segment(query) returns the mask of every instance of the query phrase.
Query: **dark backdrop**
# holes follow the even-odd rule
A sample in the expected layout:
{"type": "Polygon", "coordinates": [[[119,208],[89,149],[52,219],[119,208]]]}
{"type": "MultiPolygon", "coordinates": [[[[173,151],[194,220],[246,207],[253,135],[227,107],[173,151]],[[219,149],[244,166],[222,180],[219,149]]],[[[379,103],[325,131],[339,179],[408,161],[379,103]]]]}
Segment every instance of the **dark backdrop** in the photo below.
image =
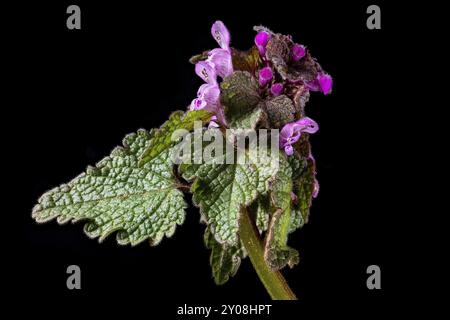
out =
{"type": "Polygon", "coordinates": [[[312,94],[307,110],[308,115],[319,123],[320,131],[311,138],[321,186],[319,197],[314,200],[309,223],[290,237],[290,244],[300,250],[301,262],[297,267],[283,272],[300,299],[299,303],[278,305],[274,318],[290,311],[301,317],[309,312],[366,317],[374,312],[384,313],[396,291],[397,286],[394,239],[396,203],[395,189],[384,187],[393,179],[391,172],[393,146],[388,136],[393,124],[380,111],[395,88],[395,77],[388,77],[397,43],[394,10],[382,3],[382,30],[366,29],[367,2],[344,4],[304,1],[299,2],[275,1],[269,4],[254,2],[244,9],[244,3],[194,1],[190,4],[109,2],[93,4],[87,1],[64,2],[34,5],[22,11],[30,26],[21,42],[25,68],[21,82],[25,89],[19,98],[28,104],[21,122],[26,136],[23,160],[29,188],[28,196],[20,200],[21,233],[13,266],[21,275],[15,279],[17,292],[40,314],[61,314],[57,308],[71,313],[89,306],[91,312],[144,311],[147,318],[168,319],[175,313],[175,307],[184,303],[269,302],[268,296],[246,258],[236,276],[223,286],[217,287],[213,282],[208,261],[209,253],[204,247],[202,239],[205,226],[199,223],[199,212],[191,206],[187,211],[186,220],[171,239],[165,239],[156,248],[143,243],[136,247],[118,246],[113,235],[101,244],[84,235],[81,224],[58,225],[55,221],[39,226],[31,219],[31,209],[40,195],[50,188],[68,181],[105,156],[129,133],[141,128],[159,127],[173,110],[186,109],[201,82],[187,60],[193,55],[217,45],[210,35],[211,24],[218,19],[223,20],[232,34],[232,46],[246,50],[253,44],[253,25],[263,24],[275,31],[292,35],[297,42],[305,44],[322,65],[335,78],[332,95],[312,94]],[[82,14],[82,30],[67,31],[65,9],[73,2],[80,5],[82,14]],[[380,265],[382,272],[382,291],[369,291],[366,287],[366,267],[372,264],[380,265]],[[82,271],[82,291],[66,290],[66,266],[78,264],[82,271]],[[155,309],[166,314],[160,317],[154,316],[155,309]]]}

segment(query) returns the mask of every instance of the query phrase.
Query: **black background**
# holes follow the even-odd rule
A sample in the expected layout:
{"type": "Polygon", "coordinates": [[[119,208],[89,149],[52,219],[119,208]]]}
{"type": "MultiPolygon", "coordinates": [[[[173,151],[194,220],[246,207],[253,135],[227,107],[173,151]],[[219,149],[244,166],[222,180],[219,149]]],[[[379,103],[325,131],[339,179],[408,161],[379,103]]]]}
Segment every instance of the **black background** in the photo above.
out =
{"type": "Polygon", "coordinates": [[[246,258],[236,276],[220,288],[213,283],[208,261],[209,255],[203,244],[204,225],[200,224],[197,209],[189,207],[185,222],[170,239],[165,239],[156,248],[143,243],[135,247],[118,247],[113,235],[100,244],[83,235],[82,224],[59,225],[54,222],[38,226],[31,218],[31,209],[43,192],[72,178],[107,155],[127,134],[141,128],[151,128],[160,126],[174,110],[183,109],[190,103],[201,83],[188,59],[193,55],[217,46],[209,33],[214,20],[221,19],[232,33],[232,47],[247,49],[254,43],[253,25],[264,24],[276,32],[291,34],[297,42],[305,44],[335,81],[332,95],[312,94],[307,110],[308,115],[319,123],[320,131],[312,137],[313,152],[317,161],[321,190],[318,198],[314,200],[309,223],[290,237],[290,244],[300,250],[301,262],[296,268],[282,272],[301,301],[295,303],[276,305],[273,318],[292,312],[300,316],[309,313],[366,317],[373,314],[384,314],[395,301],[402,278],[396,259],[400,256],[401,239],[396,218],[399,206],[393,181],[397,179],[392,173],[396,161],[394,154],[402,146],[395,143],[394,131],[396,77],[392,72],[396,51],[402,42],[398,36],[404,31],[396,21],[397,11],[381,2],[382,30],[366,29],[366,8],[371,2],[339,4],[321,2],[298,2],[294,4],[278,1],[270,4],[219,2],[209,3],[196,1],[191,4],[110,2],[62,1],[54,4],[39,4],[22,11],[30,26],[21,42],[24,68],[20,82],[26,90],[17,98],[27,103],[27,113],[21,120],[27,143],[22,157],[29,187],[29,196],[20,200],[21,235],[13,266],[20,275],[14,279],[16,292],[29,303],[37,314],[61,314],[59,309],[72,312],[89,307],[94,313],[144,311],[147,318],[170,318],[175,315],[176,306],[184,304],[204,304],[269,302],[269,298],[246,258]],[[82,291],[66,289],[66,267],[72,264],[80,265],[82,272],[82,291]],[[66,9],[69,4],[81,5],[82,30],[66,29],[66,9]],[[382,290],[368,290],[366,268],[372,264],[380,265],[382,272],[382,290]],[[161,317],[153,316],[157,312],[163,312],[161,317]]]}

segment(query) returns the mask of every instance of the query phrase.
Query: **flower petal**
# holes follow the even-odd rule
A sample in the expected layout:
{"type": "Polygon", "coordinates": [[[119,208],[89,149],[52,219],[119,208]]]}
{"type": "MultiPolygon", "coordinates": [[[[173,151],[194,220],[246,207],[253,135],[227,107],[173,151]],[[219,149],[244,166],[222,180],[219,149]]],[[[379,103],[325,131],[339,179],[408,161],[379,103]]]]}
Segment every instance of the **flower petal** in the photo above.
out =
{"type": "Polygon", "coordinates": [[[297,195],[293,192],[291,192],[291,199],[295,204],[298,200],[298,199],[297,195]]]}
{"type": "Polygon", "coordinates": [[[308,117],[304,117],[295,122],[300,127],[298,127],[301,132],[306,132],[311,134],[317,132],[319,128],[317,122],[308,117]]]}
{"type": "Polygon", "coordinates": [[[304,46],[299,44],[294,44],[294,45],[291,50],[291,56],[294,61],[298,61],[305,56],[306,52],[306,50],[304,46]]]}
{"type": "Polygon", "coordinates": [[[292,145],[286,145],[284,148],[286,155],[288,155],[289,156],[293,154],[293,149],[292,145]]]}
{"type": "Polygon", "coordinates": [[[219,126],[219,124],[217,122],[217,117],[215,116],[213,116],[210,121],[208,127],[209,128],[218,128],[219,126]]]}
{"type": "Polygon", "coordinates": [[[268,32],[262,31],[255,36],[255,43],[258,48],[260,55],[263,56],[265,55],[266,49],[267,44],[270,38],[270,34],[268,32]]]}
{"type": "Polygon", "coordinates": [[[320,87],[318,79],[316,77],[316,79],[304,82],[309,90],[314,91],[320,91],[320,87]]]}
{"type": "Polygon", "coordinates": [[[312,91],[320,91],[324,93],[326,95],[330,93],[332,89],[333,82],[331,76],[327,74],[323,73],[319,73],[315,79],[311,81],[306,82],[307,87],[312,91]]]}
{"type": "Polygon", "coordinates": [[[276,83],[274,84],[273,84],[270,90],[273,96],[277,96],[280,95],[283,90],[283,85],[280,83],[276,83]]]}
{"type": "Polygon", "coordinates": [[[209,61],[214,65],[214,67],[216,74],[222,78],[224,78],[232,74],[233,72],[232,57],[229,51],[222,49],[217,49],[210,50],[208,60],[209,61]]]}
{"type": "Polygon", "coordinates": [[[318,80],[319,86],[321,91],[326,95],[330,93],[332,89],[332,84],[333,84],[331,75],[326,74],[322,74],[324,73],[318,75],[318,80]]]}
{"type": "Polygon", "coordinates": [[[199,99],[203,100],[207,104],[203,107],[207,110],[209,110],[214,111],[216,107],[219,103],[220,91],[218,85],[210,84],[204,84],[202,85],[201,85],[197,93],[199,99]]]}
{"type": "Polygon", "coordinates": [[[214,38],[222,49],[229,50],[230,38],[230,34],[228,30],[225,26],[222,21],[217,21],[212,25],[211,32],[211,33],[214,38]]]}
{"type": "Polygon", "coordinates": [[[295,122],[294,122],[286,124],[281,130],[280,133],[280,141],[281,147],[285,147],[286,145],[290,145],[298,141],[301,135],[301,127],[295,122]]]}
{"type": "Polygon", "coordinates": [[[259,82],[260,86],[264,86],[271,81],[273,77],[273,73],[270,67],[265,67],[259,71],[259,82]]]}
{"type": "Polygon", "coordinates": [[[314,179],[314,185],[312,195],[313,198],[316,198],[318,195],[320,188],[320,186],[318,181],[315,177],[314,179]]]}
{"type": "Polygon", "coordinates": [[[193,110],[198,110],[203,109],[206,105],[206,101],[202,100],[202,99],[197,98],[192,101],[189,109],[192,111],[193,110]]]}
{"type": "Polygon", "coordinates": [[[196,74],[200,77],[206,82],[210,84],[217,84],[217,76],[213,65],[208,61],[199,61],[195,66],[195,70],[196,74]]]}

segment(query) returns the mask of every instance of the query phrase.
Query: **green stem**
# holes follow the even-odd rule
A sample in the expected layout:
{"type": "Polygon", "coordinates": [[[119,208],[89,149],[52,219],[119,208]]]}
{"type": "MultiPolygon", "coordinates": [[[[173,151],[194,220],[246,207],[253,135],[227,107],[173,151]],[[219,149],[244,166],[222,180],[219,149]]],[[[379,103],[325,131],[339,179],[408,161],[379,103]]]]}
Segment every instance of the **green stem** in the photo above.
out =
{"type": "Polygon", "coordinates": [[[249,256],[253,266],[263,284],[273,300],[298,300],[290,288],[282,275],[279,271],[272,271],[268,266],[264,258],[264,249],[257,230],[246,209],[241,210],[240,225],[240,237],[249,256]]]}

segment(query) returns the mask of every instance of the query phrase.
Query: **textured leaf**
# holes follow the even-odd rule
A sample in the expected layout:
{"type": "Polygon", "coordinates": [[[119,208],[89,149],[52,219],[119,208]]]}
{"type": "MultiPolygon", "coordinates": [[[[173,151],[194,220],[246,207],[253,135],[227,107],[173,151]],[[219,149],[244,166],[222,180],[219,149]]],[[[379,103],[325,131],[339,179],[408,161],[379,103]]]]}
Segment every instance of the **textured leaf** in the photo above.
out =
{"type": "Polygon", "coordinates": [[[295,184],[294,191],[298,199],[298,203],[295,208],[300,211],[302,221],[301,221],[299,226],[304,225],[302,224],[307,223],[312,202],[312,196],[314,189],[315,181],[315,162],[311,159],[307,159],[307,166],[299,178],[295,180],[295,184]]]}
{"type": "Polygon", "coordinates": [[[253,74],[262,66],[262,61],[258,50],[256,46],[253,46],[250,50],[246,51],[242,51],[234,49],[232,51],[232,61],[234,70],[239,71],[247,71],[253,74]]]}
{"type": "Polygon", "coordinates": [[[268,127],[267,116],[266,112],[262,109],[260,104],[255,108],[248,112],[233,118],[229,123],[230,127],[234,129],[254,129],[259,126],[262,127],[268,127]]]}
{"type": "Polygon", "coordinates": [[[268,33],[269,34],[273,36],[274,34],[274,32],[270,30],[270,29],[266,27],[261,25],[256,25],[258,26],[254,26],[253,29],[255,31],[258,33],[263,31],[268,33]]]}
{"type": "Polygon", "coordinates": [[[287,265],[292,267],[299,262],[299,254],[296,250],[287,246],[288,236],[291,230],[291,208],[292,202],[291,197],[291,193],[293,189],[292,174],[292,170],[286,158],[284,156],[282,161],[280,161],[280,167],[277,175],[272,185],[271,196],[272,203],[275,210],[271,218],[265,241],[265,250],[264,257],[270,268],[277,271],[287,265]]]}
{"type": "Polygon", "coordinates": [[[227,122],[230,128],[242,128],[241,125],[245,125],[245,128],[254,128],[263,114],[259,111],[255,111],[257,108],[261,98],[258,92],[258,82],[249,72],[243,71],[237,71],[225,78],[221,85],[221,102],[224,106],[225,110],[224,111],[227,122]]]}
{"type": "Polygon", "coordinates": [[[285,81],[285,76],[288,72],[288,64],[290,56],[291,47],[293,44],[291,39],[286,36],[280,34],[276,34],[271,37],[267,44],[266,51],[266,56],[268,60],[272,62],[273,67],[274,67],[285,81]]]}
{"type": "Polygon", "coordinates": [[[304,225],[308,220],[310,208],[312,204],[312,196],[315,184],[315,161],[310,155],[310,146],[308,134],[303,134],[301,138],[294,148],[296,148],[296,152],[294,156],[290,157],[290,163],[293,170],[293,180],[294,182],[293,191],[297,198],[297,202],[294,207],[292,226],[292,231],[304,225]]]}
{"type": "Polygon", "coordinates": [[[244,259],[246,255],[245,250],[240,242],[236,246],[223,245],[217,242],[212,234],[208,228],[206,228],[204,238],[205,243],[207,248],[211,250],[210,260],[210,264],[212,269],[212,274],[216,284],[221,285],[227,282],[229,278],[235,275],[240,265],[242,257],[244,259]]]}
{"type": "Polygon", "coordinates": [[[288,80],[293,82],[314,80],[319,72],[323,71],[321,67],[310,54],[308,50],[304,57],[297,61],[293,61],[290,56],[291,49],[294,44],[291,38],[287,36],[279,34],[276,34],[272,36],[267,45],[266,56],[283,80],[288,80]]]}
{"type": "Polygon", "coordinates": [[[303,173],[306,169],[307,163],[306,159],[300,156],[297,152],[294,156],[290,156],[288,159],[293,175],[292,177],[293,181],[293,193],[297,196],[297,200],[292,204],[291,211],[291,221],[290,232],[293,232],[304,225],[305,221],[301,212],[298,197],[298,190],[300,186],[300,178],[303,173]]]}
{"type": "Polygon", "coordinates": [[[44,194],[33,209],[33,216],[37,222],[46,222],[55,218],[60,224],[72,221],[89,220],[84,228],[87,235],[92,238],[99,237],[100,241],[113,232],[118,231],[117,236],[118,243],[135,245],[147,239],[155,246],[165,235],[169,237],[174,233],[176,226],[183,222],[185,205],[182,193],[176,189],[176,183],[172,171],[172,164],[170,158],[170,150],[165,150],[141,167],[138,166],[138,160],[144,151],[150,144],[151,135],[144,130],[140,130],[135,134],[127,135],[123,142],[124,147],[119,147],[113,150],[110,156],[103,159],[94,167],[88,167],[87,172],[80,175],[67,184],[62,185],[51,190],[44,194]]]}
{"type": "Polygon", "coordinates": [[[284,74],[279,74],[284,78],[293,81],[311,81],[316,79],[318,72],[322,71],[322,68],[320,66],[309,53],[308,50],[303,58],[296,62],[291,63],[284,74]]]}
{"type": "Polygon", "coordinates": [[[296,112],[296,118],[302,118],[306,116],[305,112],[305,108],[306,104],[309,100],[310,95],[309,90],[304,84],[297,84],[294,88],[294,94],[293,99],[296,112]]]}
{"type": "Polygon", "coordinates": [[[295,114],[296,112],[293,101],[285,95],[281,95],[276,97],[268,99],[264,101],[263,105],[268,117],[270,127],[275,128],[281,128],[287,123],[295,121],[295,114]]]}
{"type": "Polygon", "coordinates": [[[172,134],[177,130],[183,129],[189,131],[193,130],[195,121],[199,121],[206,122],[210,120],[213,114],[205,110],[194,110],[186,113],[179,111],[172,113],[168,121],[163,124],[160,129],[156,130],[154,136],[146,149],[143,153],[139,161],[140,166],[153,159],[163,152],[172,147],[176,143],[172,139],[172,134]]]}
{"type": "Polygon", "coordinates": [[[270,219],[270,214],[272,209],[269,195],[265,195],[260,197],[251,205],[251,206],[249,211],[253,213],[256,217],[256,225],[260,233],[261,234],[267,230],[269,225],[270,219]]]}
{"type": "MultiPolygon", "coordinates": [[[[194,203],[199,206],[203,217],[209,225],[217,241],[231,245],[235,245],[238,240],[238,221],[241,207],[250,205],[258,196],[267,192],[269,188],[269,183],[274,177],[278,169],[279,157],[273,158],[268,157],[264,160],[256,161],[245,152],[241,155],[247,157],[245,162],[234,161],[233,164],[184,164],[180,165],[180,170],[184,178],[189,181],[195,180],[192,186],[193,198],[194,203]]],[[[233,149],[234,159],[237,159],[237,153],[233,149]]]]}
{"type": "Polygon", "coordinates": [[[266,55],[267,59],[273,62],[277,60],[285,61],[286,63],[290,59],[291,47],[293,43],[290,37],[280,34],[273,34],[269,40],[267,44],[266,51],[266,55]]]}

